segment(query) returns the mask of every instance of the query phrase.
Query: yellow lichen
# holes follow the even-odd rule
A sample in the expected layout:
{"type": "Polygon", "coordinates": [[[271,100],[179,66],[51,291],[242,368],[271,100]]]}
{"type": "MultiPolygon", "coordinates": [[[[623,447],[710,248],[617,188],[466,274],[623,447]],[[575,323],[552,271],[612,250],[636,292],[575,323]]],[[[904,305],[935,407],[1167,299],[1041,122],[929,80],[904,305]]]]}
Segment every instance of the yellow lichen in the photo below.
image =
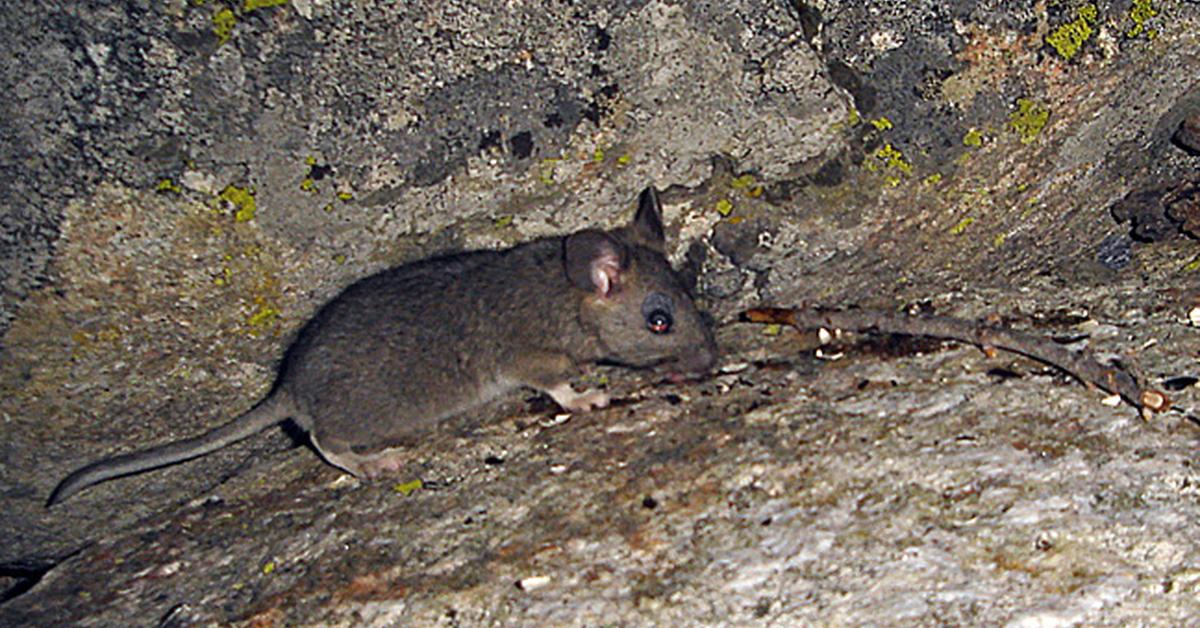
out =
{"type": "Polygon", "coordinates": [[[244,13],[248,13],[258,9],[284,5],[290,1],[288,0],[245,0],[242,9],[244,13]]]}
{"type": "Polygon", "coordinates": [[[316,192],[317,190],[315,180],[310,177],[301,181],[300,188],[301,190],[307,192],[316,192]]]}
{"type": "Polygon", "coordinates": [[[247,324],[253,328],[260,328],[268,325],[277,319],[280,315],[280,311],[268,305],[260,298],[255,298],[258,303],[258,309],[247,318],[247,324]]]}
{"type": "Polygon", "coordinates": [[[782,324],[773,323],[766,325],[763,329],[763,335],[768,336],[779,336],[782,332],[782,324]]]}
{"type": "Polygon", "coordinates": [[[225,187],[218,195],[218,199],[233,208],[235,212],[235,221],[240,222],[247,222],[254,219],[257,211],[254,189],[249,187],[242,188],[231,184],[225,187]]]}
{"type": "Polygon", "coordinates": [[[883,131],[892,129],[894,126],[890,119],[886,117],[881,117],[869,122],[878,130],[883,131]]]}
{"type": "Polygon", "coordinates": [[[629,164],[632,160],[631,156],[627,154],[620,156],[617,160],[618,165],[625,166],[629,164]]]}
{"type": "Polygon", "coordinates": [[[213,26],[213,32],[217,36],[219,44],[225,44],[230,38],[237,21],[237,19],[233,11],[228,8],[224,8],[214,13],[211,19],[213,26]]]}
{"type": "Polygon", "coordinates": [[[514,215],[506,215],[495,218],[493,222],[494,226],[498,228],[504,228],[512,225],[514,219],[514,215]]]}
{"type": "Polygon", "coordinates": [[[1054,48],[1063,59],[1070,60],[1079,51],[1082,46],[1094,33],[1093,25],[1098,17],[1098,10],[1095,4],[1086,4],[1079,9],[1075,20],[1062,25],[1046,36],[1046,43],[1054,48]]]}
{"type": "Polygon", "coordinates": [[[269,575],[275,571],[277,565],[273,561],[269,561],[263,565],[262,570],[263,575],[269,575]]]}
{"type": "Polygon", "coordinates": [[[1028,144],[1034,142],[1047,123],[1049,115],[1049,109],[1026,98],[1021,98],[1017,100],[1018,110],[1009,115],[1009,125],[1020,135],[1022,143],[1028,144]]]}
{"type": "Polygon", "coordinates": [[[596,163],[602,163],[605,158],[605,154],[604,150],[600,148],[596,148],[593,152],[592,157],[592,161],[596,163]]]}
{"type": "Polygon", "coordinates": [[[1151,0],[1133,0],[1132,5],[1129,10],[1129,18],[1134,22],[1134,26],[1127,32],[1127,36],[1131,38],[1137,37],[1144,32],[1148,38],[1153,39],[1157,33],[1156,29],[1146,29],[1146,22],[1158,15],[1158,11],[1152,6],[1151,0]]]}
{"type": "Polygon", "coordinates": [[[558,158],[543,158],[540,164],[539,178],[542,183],[546,185],[552,185],[555,183],[554,176],[557,165],[562,160],[558,158]]]}
{"type": "Polygon", "coordinates": [[[730,182],[730,187],[734,189],[741,189],[749,187],[755,183],[754,175],[746,174],[733,179],[730,182]]]}
{"type": "Polygon", "coordinates": [[[232,269],[227,266],[223,266],[220,272],[220,275],[214,278],[213,283],[218,286],[224,286],[231,280],[233,273],[232,269]]]}
{"type": "Polygon", "coordinates": [[[971,128],[964,136],[962,141],[965,146],[972,147],[978,147],[982,145],[983,141],[983,134],[977,129],[971,128]]]}
{"type": "Polygon", "coordinates": [[[338,193],[337,196],[338,200],[345,202],[352,200],[354,198],[352,193],[343,191],[338,193]]]}
{"type": "Polygon", "coordinates": [[[976,219],[973,217],[966,217],[961,220],[953,227],[948,231],[952,235],[959,235],[965,231],[976,219]]]}
{"type": "Polygon", "coordinates": [[[157,184],[155,188],[156,191],[161,193],[170,192],[177,194],[181,194],[183,189],[170,178],[162,178],[157,184]]]}
{"type": "Polygon", "coordinates": [[[347,258],[344,254],[337,254],[332,258],[335,263],[339,265],[344,264],[347,258]]]}
{"type": "Polygon", "coordinates": [[[423,483],[419,478],[411,481],[402,483],[398,483],[394,485],[393,490],[401,494],[406,497],[423,487],[423,483]]]}
{"type": "Polygon", "coordinates": [[[586,373],[581,376],[581,380],[587,385],[595,387],[603,387],[609,385],[609,379],[607,375],[602,373],[586,373]]]}
{"type": "Polygon", "coordinates": [[[905,159],[901,151],[889,143],[877,149],[873,154],[877,161],[869,161],[865,164],[868,170],[873,172],[878,170],[880,164],[889,171],[884,177],[884,181],[889,185],[895,187],[902,181],[902,175],[911,175],[913,171],[913,165],[905,159]]]}
{"type": "Polygon", "coordinates": [[[733,206],[732,202],[727,199],[719,199],[715,206],[716,211],[722,216],[728,216],[732,212],[733,206]]]}

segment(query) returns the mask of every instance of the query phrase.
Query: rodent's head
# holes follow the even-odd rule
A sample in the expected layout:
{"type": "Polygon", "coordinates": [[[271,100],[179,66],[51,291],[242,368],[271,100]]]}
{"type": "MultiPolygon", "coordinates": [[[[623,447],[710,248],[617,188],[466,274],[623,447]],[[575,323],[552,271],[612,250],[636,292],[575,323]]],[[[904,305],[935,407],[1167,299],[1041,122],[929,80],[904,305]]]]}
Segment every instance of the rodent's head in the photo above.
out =
{"type": "Polygon", "coordinates": [[[716,361],[717,349],[711,332],[684,286],[663,255],[665,243],[659,202],[654,188],[647,188],[639,197],[639,208],[633,223],[614,232],[584,231],[565,238],[565,263],[568,276],[574,285],[587,293],[582,299],[581,318],[605,351],[604,359],[635,367],[659,366],[677,373],[697,373],[709,370],[716,361]]]}

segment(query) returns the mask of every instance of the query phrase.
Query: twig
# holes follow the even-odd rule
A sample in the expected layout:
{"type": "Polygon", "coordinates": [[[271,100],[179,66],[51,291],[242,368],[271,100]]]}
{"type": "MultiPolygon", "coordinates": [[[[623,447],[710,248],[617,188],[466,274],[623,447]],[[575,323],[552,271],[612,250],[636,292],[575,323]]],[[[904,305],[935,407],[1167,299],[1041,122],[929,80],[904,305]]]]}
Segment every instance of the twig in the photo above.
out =
{"type": "Polygon", "coordinates": [[[1170,408],[1170,399],[1160,391],[1142,387],[1133,375],[1118,368],[1102,365],[1085,352],[1073,352],[1047,339],[987,324],[941,316],[911,316],[880,311],[857,310],[853,311],[801,311],[778,308],[756,308],[745,311],[743,317],[750,322],[784,324],[801,329],[841,329],[862,332],[874,330],[881,333],[943,338],[975,344],[991,356],[996,348],[1017,353],[1058,368],[1090,387],[1094,386],[1120,397],[1141,411],[1143,417],[1148,419],[1151,412],[1163,412],[1170,408]]]}

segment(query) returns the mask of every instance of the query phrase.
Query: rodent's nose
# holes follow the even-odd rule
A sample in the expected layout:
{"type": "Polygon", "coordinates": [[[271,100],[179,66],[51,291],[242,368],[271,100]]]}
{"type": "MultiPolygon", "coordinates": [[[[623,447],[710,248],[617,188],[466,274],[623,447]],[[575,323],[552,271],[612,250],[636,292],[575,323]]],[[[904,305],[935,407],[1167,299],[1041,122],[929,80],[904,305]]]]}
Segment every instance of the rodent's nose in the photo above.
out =
{"type": "Polygon", "coordinates": [[[681,366],[686,372],[699,373],[710,371],[716,363],[717,359],[717,352],[715,346],[710,346],[706,345],[697,347],[681,361],[681,366]]]}

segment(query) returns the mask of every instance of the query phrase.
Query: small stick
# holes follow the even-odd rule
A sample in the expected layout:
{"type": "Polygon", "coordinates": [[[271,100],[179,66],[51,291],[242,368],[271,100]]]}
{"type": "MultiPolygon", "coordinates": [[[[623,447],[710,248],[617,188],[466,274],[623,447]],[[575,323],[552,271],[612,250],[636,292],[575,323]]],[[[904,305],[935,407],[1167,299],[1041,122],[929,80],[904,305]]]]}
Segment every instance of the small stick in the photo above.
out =
{"type": "Polygon", "coordinates": [[[1160,391],[1142,387],[1134,376],[1118,368],[1102,365],[1084,352],[1073,352],[1047,339],[987,324],[941,316],[911,316],[880,311],[802,311],[780,308],[755,308],[742,313],[745,320],[757,323],[785,324],[800,329],[842,329],[863,332],[874,330],[881,333],[943,338],[975,344],[991,356],[996,348],[1020,354],[1060,369],[1090,387],[1095,386],[1111,394],[1116,394],[1142,412],[1142,417],[1148,419],[1151,412],[1165,412],[1170,406],[1170,399],[1160,391]]]}

